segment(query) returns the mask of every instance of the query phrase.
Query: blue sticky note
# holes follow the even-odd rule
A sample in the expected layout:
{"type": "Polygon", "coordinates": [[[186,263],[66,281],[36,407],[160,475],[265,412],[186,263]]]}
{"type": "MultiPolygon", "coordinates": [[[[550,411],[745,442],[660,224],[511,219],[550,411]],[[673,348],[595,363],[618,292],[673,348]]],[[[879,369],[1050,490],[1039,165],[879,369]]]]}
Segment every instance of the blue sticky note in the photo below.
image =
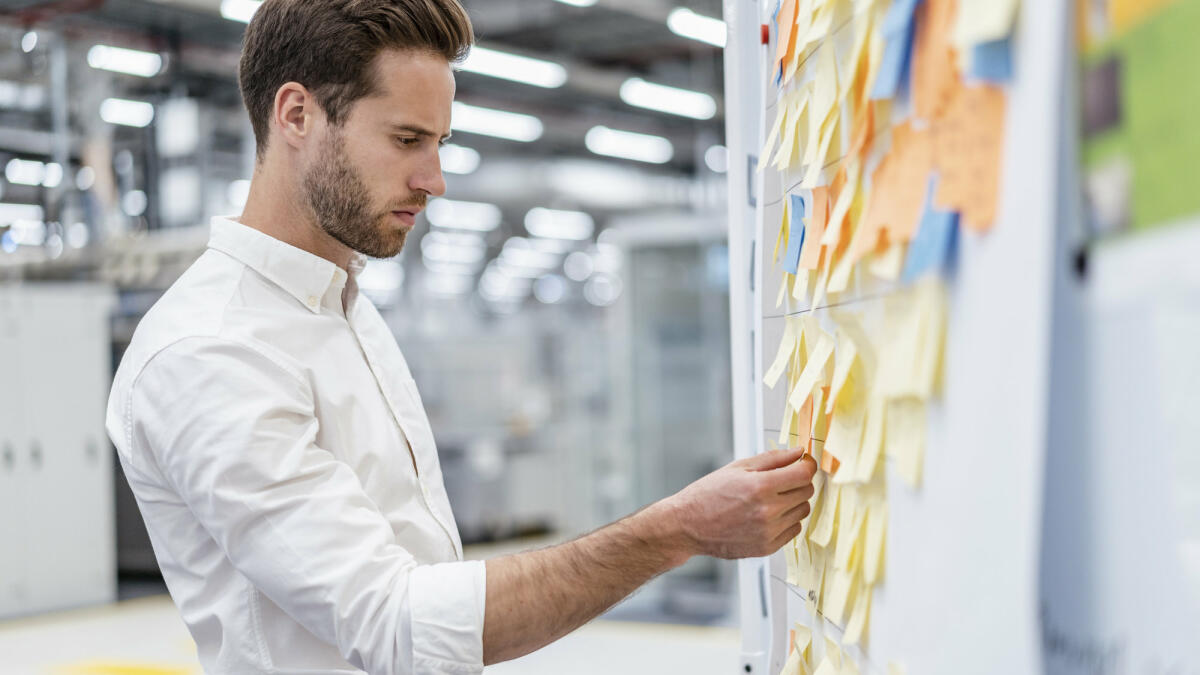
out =
{"type": "Polygon", "coordinates": [[[803,219],[805,215],[805,205],[803,199],[797,195],[790,195],[789,222],[788,246],[783,264],[784,270],[792,274],[797,274],[799,266],[799,262],[805,234],[803,219]]]}
{"type": "Polygon", "coordinates": [[[773,79],[773,82],[776,87],[780,86],[782,79],[783,69],[782,65],[776,69],[773,79]]]}
{"type": "Polygon", "coordinates": [[[1012,50],[1011,40],[1007,37],[996,41],[980,43],[974,46],[972,53],[971,75],[977,78],[991,82],[1002,83],[1011,81],[1013,77],[1012,50]]]}
{"type": "Polygon", "coordinates": [[[913,20],[915,11],[921,0],[895,0],[889,8],[881,26],[885,41],[885,47],[878,73],[871,94],[871,99],[881,99],[894,98],[900,90],[909,70],[914,34],[913,20]]]}
{"type": "Polygon", "coordinates": [[[959,216],[957,212],[937,210],[933,204],[933,197],[936,187],[936,179],[930,178],[925,209],[916,234],[910,243],[902,275],[903,282],[908,283],[931,271],[938,272],[950,268],[956,246],[959,227],[959,216]]]}
{"type": "Polygon", "coordinates": [[[906,31],[911,29],[915,11],[921,0],[894,0],[890,6],[885,16],[881,27],[885,37],[890,37],[902,31],[906,31]]]}

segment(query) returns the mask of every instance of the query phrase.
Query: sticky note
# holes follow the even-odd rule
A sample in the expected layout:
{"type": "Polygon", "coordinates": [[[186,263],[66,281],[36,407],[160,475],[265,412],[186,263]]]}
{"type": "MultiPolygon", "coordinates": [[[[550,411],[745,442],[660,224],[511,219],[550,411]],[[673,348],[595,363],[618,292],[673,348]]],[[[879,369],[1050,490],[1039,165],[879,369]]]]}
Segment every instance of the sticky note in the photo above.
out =
{"type": "Polygon", "coordinates": [[[811,198],[813,207],[812,214],[806,227],[806,234],[798,264],[802,268],[809,270],[816,269],[819,261],[821,240],[824,234],[829,217],[829,203],[830,187],[817,187],[813,189],[811,198]]]}
{"type": "Polygon", "coordinates": [[[861,164],[855,161],[849,165],[846,175],[846,183],[838,195],[830,217],[827,228],[821,237],[820,244],[831,249],[836,249],[839,245],[845,220],[850,211],[853,201],[859,190],[859,184],[861,173],[861,164]]]}
{"type": "Polygon", "coordinates": [[[1011,38],[1005,38],[1000,40],[979,43],[972,48],[970,73],[972,77],[995,83],[1007,83],[1013,79],[1013,71],[1011,38]]]}
{"type": "Polygon", "coordinates": [[[782,669],[780,670],[779,675],[802,675],[801,667],[802,657],[800,653],[793,649],[789,654],[782,669]]]}
{"type": "MultiPolygon", "coordinates": [[[[839,515],[842,525],[839,529],[835,550],[834,563],[836,568],[854,571],[863,557],[863,548],[862,543],[867,511],[858,507],[851,516],[845,513],[839,515]]],[[[843,500],[843,504],[850,503],[850,500],[843,500]]]]}
{"type": "Polygon", "coordinates": [[[799,337],[798,332],[802,327],[794,321],[785,320],[785,329],[774,359],[764,376],[764,384],[770,388],[774,388],[793,354],[799,337]]]}
{"type": "Polygon", "coordinates": [[[872,99],[894,98],[899,90],[908,71],[912,45],[913,31],[913,14],[919,0],[894,0],[885,16],[882,27],[885,44],[883,55],[871,95],[872,99]]]}
{"type": "Polygon", "coordinates": [[[852,595],[855,577],[850,571],[835,569],[833,573],[832,583],[824,599],[825,601],[823,612],[824,616],[835,624],[841,626],[845,620],[846,610],[852,595]]]}
{"type": "Polygon", "coordinates": [[[887,444],[888,452],[895,457],[897,474],[914,490],[921,484],[926,438],[925,429],[925,406],[923,401],[914,397],[904,397],[888,401],[887,418],[887,444]]]}
{"type": "Polygon", "coordinates": [[[824,502],[818,519],[811,527],[808,538],[810,542],[822,547],[827,547],[832,540],[837,518],[841,491],[841,487],[831,487],[827,483],[825,493],[824,502]]]}
{"type": "Polygon", "coordinates": [[[885,423],[885,400],[881,395],[875,394],[870,397],[867,407],[866,417],[864,423],[863,438],[855,468],[855,479],[860,482],[867,482],[873,479],[883,446],[885,423]]]}
{"type": "Polygon", "coordinates": [[[838,668],[830,661],[828,657],[824,657],[814,672],[814,675],[839,675],[838,668]]]}
{"type": "MultiPolygon", "coordinates": [[[[813,351],[810,355],[804,369],[789,396],[789,403],[793,408],[798,409],[802,407],[804,402],[811,394],[813,389],[824,376],[824,369],[834,349],[834,340],[822,331],[816,337],[816,341],[813,351]]],[[[807,339],[814,339],[810,334],[807,339]]]]}
{"type": "Polygon", "coordinates": [[[871,273],[878,278],[888,281],[894,281],[900,278],[906,251],[906,247],[903,241],[892,241],[881,251],[877,251],[872,258],[868,267],[871,273]]]}
{"type": "Polygon", "coordinates": [[[832,413],[836,402],[841,391],[849,377],[851,368],[858,359],[858,346],[852,337],[844,330],[839,327],[837,334],[835,362],[834,372],[830,388],[830,396],[826,403],[826,413],[832,413]]]}
{"type": "Polygon", "coordinates": [[[839,674],[840,675],[860,675],[860,671],[854,661],[847,656],[843,661],[839,674]]]}
{"type": "Polygon", "coordinates": [[[798,274],[800,257],[805,234],[804,218],[806,212],[804,200],[798,195],[789,195],[789,219],[790,219],[787,251],[784,258],[783,267],[785,271],[791,274],[798,274]]]}
{"type": "Polygon", "coordinates": [[[812,639],[812,629],[797,622],[793,631],[792,649],[801,656],[802,661],[809,661],[810,649],[812,639]]]}
{"type": "Polygon", "coordinates": [[[884,562],[888,513],[888,506],[886,501],[872,504],[868,507],[864,541],[863,559],[861,569],[866,584],[873,586],[882,581],[884,574],[884,562]]]}
{"type": "Polygon", "coordinates": [[[935,204],[939,209],[959,211],[963,227],[980,232],[989,230],[995,218],[999,195],[1006,108],[1005,96],[1000,88],[984,85],[958,87],[944,114],[933,129],[934,149],[934,162],[939,175],[935,204]]]}
{"type": "Polygon", "coordinates": [[[903,665],[893,662],[889,662],[887,668],[887,675],[907,675],[907,670],[903,665]]]}
{"type": "Polygon", "coordinates": [[[832,639],[826,636],[825,641],[825,657],[829,659],[834,666],[840,668],[843,661],[843,653],[839,645],[832,639]]]}
{"type": "Polygon", "coordinates": [[[942,114],[960,78],[957,52],[951,40],[956,8],[956,0],[924,0],[917,11],[912,61],[912,99],[916,116],[925,120],[934,120],[942,114]]]}
{"type": "Polygon", "coordinates": [[[775,61],[776,67],[789,61],[796,44],[796,27],[795,23],[797,6],[797,0],[784,0],[776,17],[777,30],[776,35],[777,47],[775,61]]]}
{"type": "Polygon", "coordinates": [[[937,182],[935,178],[931,178],[926,199],[925,211],[907,253],[902,278],[908,284],[929,271],[936,273],[950,268],[957,242],[958,224],[958,213],[937,209],[933,202],[937,182]]]}
{"type": "Polygon", "coordinates": [[[857,645],[864,642],[868,625],[872,595],[869,589],[863,587],[857,595],[843,635],[843,643],[849,645],[857,645]]]}
{"type": "Polygon", "coordinates": [[[959,47],[963,48],[985,42],[990,42],[1002,39],[1011,34],[1018,7],[1018,0],[959,0],[959,8],[954,31],[954,40],[959,47]]]}

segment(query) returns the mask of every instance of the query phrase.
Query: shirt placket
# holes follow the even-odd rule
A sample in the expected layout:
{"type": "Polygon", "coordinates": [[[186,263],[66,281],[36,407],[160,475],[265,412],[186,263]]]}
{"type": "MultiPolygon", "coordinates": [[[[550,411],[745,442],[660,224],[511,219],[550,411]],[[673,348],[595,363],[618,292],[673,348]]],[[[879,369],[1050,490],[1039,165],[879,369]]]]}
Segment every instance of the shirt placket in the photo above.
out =
{"type": "Polygon", "coordinates": [[[405,437],[417,477],[423,503],[426,509],[443,530],[450,541],[458,558],[462,559],[462,551],[452,529],[434,506],[431,491],[428,485],[428,476],[420,468],[421,462],[418,456],[418,449],[412,440],[416,431],[412,426],[416,422],[408,423],[399,402],[404,400],[402,392],[396,391],[390,380],[381,376],[386,370],[373,353],[368,340],[364,341],[352,317],[347,317],[349,327],[356,340],[381,393],[382,393],[395,422],[405,437]]]}

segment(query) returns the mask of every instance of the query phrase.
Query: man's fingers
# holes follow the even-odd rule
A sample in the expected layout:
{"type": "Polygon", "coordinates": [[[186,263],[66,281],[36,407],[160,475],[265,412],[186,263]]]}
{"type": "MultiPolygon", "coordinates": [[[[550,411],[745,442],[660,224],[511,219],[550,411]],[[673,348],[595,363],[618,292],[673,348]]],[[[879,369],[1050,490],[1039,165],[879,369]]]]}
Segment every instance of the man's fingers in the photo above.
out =
{"type": "Polygon", "coordinates": [[[765,477],[777,493],[785,493],[810,484],[817,471],[817,462],[812,456],[805,454],[803,458],[781,467],[770,470],[765,477]]]}
{"type": "Polygon", "coordinates": [[[784,503],[796,506],[800,503],[809,501],[815,493],[815,486],[811,483],[786,491],[777,494],[784,503]]]}
{"type": "Polygon", "coordinates": [[[808,517],[811,512],[811,504],[807,499],[793,506],[782,513],[780,519],[786,522],[796,520],[802,520],[808,517]]]}
{"type": "Polygon", "coordinates": [[[755,471],[768,471],[785,467],[797,461],[805,451],[805,447],[792,449],[768,451],[742,460],[744,468],[755,471]]]}
{"type": "Polygon", "coordinates": [[[782,534],[774,539],[769,545],[769,553],[773,553],[777,551],[790,541],[800,534],[803,528],[803,522],[798,522],[793,525],[789,526],[782,534]]]}

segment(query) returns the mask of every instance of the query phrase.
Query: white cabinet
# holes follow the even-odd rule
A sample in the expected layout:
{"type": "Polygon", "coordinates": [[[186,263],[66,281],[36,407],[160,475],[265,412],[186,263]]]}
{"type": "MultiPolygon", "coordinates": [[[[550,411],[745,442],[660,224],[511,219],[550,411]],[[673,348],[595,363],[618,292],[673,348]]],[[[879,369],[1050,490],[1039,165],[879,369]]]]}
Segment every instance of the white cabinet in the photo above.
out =
{"type": "Polygon", "coordinates": [[[114,296],[106,287],[87,284],[22,285],[0,289],[0,451],[0,503],[4,515],[0,530],[0,616],[9,616],[115,600],[115,551],[112,453],[104,431],[104,413],[110,379],[111,363],[109,318],[114,296]]]}

